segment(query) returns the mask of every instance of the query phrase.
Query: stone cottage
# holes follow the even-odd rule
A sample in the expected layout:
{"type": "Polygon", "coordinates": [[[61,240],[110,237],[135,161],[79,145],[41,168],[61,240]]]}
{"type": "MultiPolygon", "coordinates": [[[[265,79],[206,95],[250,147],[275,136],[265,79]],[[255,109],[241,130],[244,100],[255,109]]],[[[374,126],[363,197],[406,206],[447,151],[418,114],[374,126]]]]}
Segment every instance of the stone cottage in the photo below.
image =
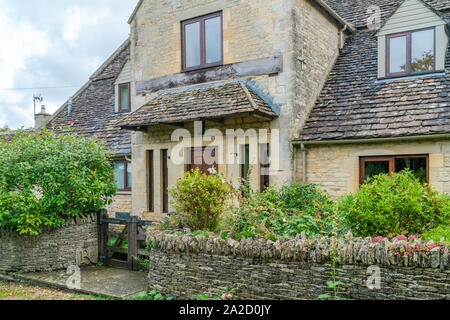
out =
{"type": "Polygon", "coordinates": [[[330,5],[359,30],[347,40],[304,126],[298,126],[294,139],[297,180],[322,184],[332,195],[341,195],[348,192],[354,192],[368,177],[381,173],[386,173],[410,168],[424,181],[428,182],[436,189],[442,192],[450,192],[450,85],[449,70],[450,66],[449,31],[450,1],[441,1],[406,0],[402,1],[330,1],[330,5]],[[378,4],[381,9],[380,29],[367,28],[367,16],[351,12],[365,12],[371,4],[378,4]]]}
{"type": "MultiPolygon", "coordinates": [[[[101,139],[109,150],[113,154],[115,174],[119,190],[112,204],[108,209],[110,215],[131,212],[131,182],[132,178],[131,169],[131,133],[120,129],[116,124],[129,110],[129,93],[125,92],[129,85],[130,80],[129,61],[129,53],[130,43],[127,39],[89,79],[87,83],[79,90],[47,120],[47,126],[69,126],[81,133],[101,139]]],[[[36,124],[42,123],[42,112],[36,116],[36,124]]]]}
{"type": "Polygon", "coordinates": [[[321,184],[333,195],[354,191],[371,175],[410,168],[422,179],[441,191],[450,191],[450,168],[449,81],[450,51],[448,47],[450,4],[444,0],[326,0],[210,0],[184,1],[140,0],[129,20],[131,31],[129,40],[94,74],[86,85],[48,122],[69,123],[103,139],[116,156],[115,169],[120,191],[110,213],[127,212],[150,220],[160,219],[173,210],[167,190],[187,171],[197,167],[207,174],[213,169],[225,175],[237,186],[246,178],[254,189],[262,189],[269,185],[303,181],[321,184]]]}

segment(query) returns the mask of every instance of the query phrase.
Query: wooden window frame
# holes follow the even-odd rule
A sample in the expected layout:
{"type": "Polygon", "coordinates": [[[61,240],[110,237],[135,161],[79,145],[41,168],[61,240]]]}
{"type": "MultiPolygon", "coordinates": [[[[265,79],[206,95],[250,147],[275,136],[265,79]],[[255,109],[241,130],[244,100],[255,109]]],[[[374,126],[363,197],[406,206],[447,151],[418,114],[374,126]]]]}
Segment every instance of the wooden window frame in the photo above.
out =
{"type": "Polygon", "coordinates": [[[399,33],[391,34],[386,36],[386,46],[385,44],[386,52],[385,58],[386,64],[386,77],[396,77],[409,75],[413,75],[424,74],[436,71],[436,27],[428,27],[399,33]],[[433,30],[433,55],[434,59],[433,66],[433,70],[424,71],[416,72],[411,72],[411,54],[412,50],[411,43],[411,37],[412,33],[423,31],[427,30],[433,30]],[[390,73],[390,39],[404,36],[406,37],[406,69],[404,72],[400,72],[390,73]]]}
{"type": "Polygon", "coordinates": [[[121,192],[130,192],[132,191],[132,187],[127,187],[129,183],[131,184],[131,182],[132,181],[128,181],[128,168],[129,164],[131,167],[131,162],[128,161],[124,159],[125,160],[115,160],[112,162],[117,163],[124,163],[124,184],[125,188],[121,189],[119,187],[118,191],[121,192]]]}
{"type": "Polygon", "coordinates": [[[118,85],[118,92],[119,98],[118,103],[118,110],[121,114],[123,112],[127,112],[131,111],[131,102],[130,83],[124,83],[118,85]],[[128,108],[126,109],[122,108],[122,99],[121,88],[124,88],[122,87],[127,87],[128,89],[128,108]]]}
{"type": "Polygon", "coordinates": [[[360,185],[363,185],[365,181],[365,162],[376,162],[389,161],[389,173],[392,173],[396,171],[395,164],[395,160],[405,158],[426,158],[426,182],[429,183],[429,154],[422,154],[420,155],[405,155],[383,156],[368,156],[360,157],[360,172],[359,177],[360,185]]]}
{"type": "Polygon", "coordinates": [[[154,151],[152,150],[148,150],[147,153],[147,157],[148,177],[148,208],[149,212],[154,212],[155,205],[154,198],[154,151]]]}
{"type": "Polygon", "coordinates": [[[222,11],[221,11],[187,20],[181,22],[181,26],[182,56],[182,72],[197,70],[207,68],[223,65],[224,56],[223,55],[223,18],[222,11]],[[205,26],[205,21],[215,17],[220,17],[221,23],[221,60],[216,62],[210,63],[206,63],[206,49],[205,26]],[[185,29],[187,25],[192,24],[200,21],[200,65],[186,68],[186,52],[185,29]]]}
{"type": "Polygon", "coordinates": [[[162,149],[161,152],[161,190],[162,208],[162,212],[168,214],[169,212],[169,208],[168,179],[169,181],[168,172],[168,168],[169,160],[168,149],[162,149]]]}
{"type": "MultiPolygon", "coordinates": [[[[202,154],[203,155],[205,151],[209,149],[215,151],[216,157],[218,157],[219,147],[217,146],[206,146],[202,147],[186,147],[185,150],[185,162],[184,171],[186,172],[190,172],[193,159],[192,158],[192,153],[196,151],[197,150],[201,150],[202,154]]],[[[214,165],[216,172],[219,172],[219,164],[216,162],[214,165]]]]}

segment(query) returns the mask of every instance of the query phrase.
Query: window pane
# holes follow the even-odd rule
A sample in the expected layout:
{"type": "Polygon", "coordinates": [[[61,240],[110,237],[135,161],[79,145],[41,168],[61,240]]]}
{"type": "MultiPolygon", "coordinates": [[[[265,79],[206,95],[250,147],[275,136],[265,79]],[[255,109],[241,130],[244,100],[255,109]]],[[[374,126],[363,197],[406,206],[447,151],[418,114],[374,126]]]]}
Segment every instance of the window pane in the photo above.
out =
{"type": "Polygon", "coordinates": [[[129,87],[127,86],[121,86],[120,89],[120,93],[121,97],[120,100],[121,104],[120,109],[123,110],[128,110],[129,108],[129,100],[128,102],[129,94],[129,87]]]}
{"type": "Polygon", "coordinates": [[[270,153],[269,144],[262,144],[261,143],[260,148],[261,174],[261,191],[270,185],[270,178],[269,180],[270,174],[270,153]]]}
{"type": "Polygon", "coordinates": [[[206,53],[206,64],[217,62],[222,60],[222,54],[221,23],[221,17],[214,17],[216,18],[209,19],[205,21],[205,31],[206,53]]]}
{"type": "Polygon", "coordinates": [[[132,165],[129,161],[127,164],[127,188],[131,188],[132,186],[132,165]]]}
{"type": "Polygon", "coordinates": [[[115,178],[118,189],[124,189],[125,187],[125,183],[124,179],[125,175],[124,171],[125,169],[124,162],[114,162],[114,168],[115,178]]]}
{"type": "Polygon", "coordinates": [[[245,145],[242,149],[243,149],[243,153],[242,170],[242,178],[243,180],[247,180],[250,167],[250,153],[249,155],[250,150],[249,145],[245,145]]]}
{"type": "Polygon", "coordinates": [[[200,21],[195,23],[189,24],[185,26],[185,46],[186,68],[197,66],[201,64],[200,45],[200,21]]]}
{"type": "Polygon", "coordinates": [[[396,172],[400,172],[406,169],[410,169],[418,179],[422,182],[426,182],[427,180],[427,162],[426,158],[399,158],[395,160],[395,166],[396,172]]]}
{"type": "Polygon", "coordinates": [[[434,70],[434,29],[412,32],[411,35],[411,71],[413,72],[430,71],[434,70]]]}
{"type": "Polygon", "coordinates": [[[390,54],[389,61],[389,72],[392,73],[406,72],[406,36],[401,36],[389,39],[389,56],[390,54]]]}
{"type": "Polygon", "coordinates": [[[365,175],[364,180],[366,181],[367,179],[380,174],[385,174],[389,173],[389,161],[387,160],[385,161],[366,161],[365,164],[365,175]]]}

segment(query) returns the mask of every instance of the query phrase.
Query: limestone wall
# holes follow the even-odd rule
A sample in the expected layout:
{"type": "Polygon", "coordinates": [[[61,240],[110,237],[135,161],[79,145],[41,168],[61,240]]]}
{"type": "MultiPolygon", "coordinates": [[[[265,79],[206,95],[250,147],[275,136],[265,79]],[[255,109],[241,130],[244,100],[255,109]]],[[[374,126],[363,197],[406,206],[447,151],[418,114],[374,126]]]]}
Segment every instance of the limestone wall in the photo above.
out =
{"type": "MultiPolygon", "coordinates": [[[[429,155],[429,182],[435,189],[441,192],[450,192],[450,140],[441,140],[439,141],[426,141],[362,144],[350,144],[311,146],[307,146],[307,155],[306,174],[307,182],[322,185],[332,196],[339,196],[351,192],[355,192],[359,187],[359,158],[367,156],[417,155],[429,155]]],[[[300,148],[296,148],[296,182],[302,182],[302,154],[300,148]]]]}
{"type": "MultiPolygon", "coordinates": [[[[245,239],[239,242],[230,239],[226,240],[187,235],[181,237],[152,231],[149,237],[151,241],[149,281],[149,285],[164,294],[185,299],[195,299],[198,293],[216,294],[227,287],[235,287],[245,278],[245,287],[237,293],[237,299],[317,299],[318,295],[330,292],[325,283],[330,280],[330,267],[326,266],[330,261],[330,239],[324,238],[309,240],[301,236],[287,241],[273,241],[245,239]]],[[[407,243],[403,241],[390,242],[387,238],[374,244],[371,239],[352,238],[350,234],[344,239],[340,239],[337,250],[341,263],[338,267],[337,278],[345,284],[339,295],[344,298],[355,299],[450,299],[450,275],[448,246],[433,244],[424,244],[419,241],[406,247],[407,243]],[[373,270],[379,270],[380,285],[378,289],[369,276],[378,276],[373,270]],[[376,288],[370,290],[367,281],[376,288]]]]}
{"type": "Polygon", "coordinates": [[[0,229],[0,272],[35,271],[48,271],[64,269],[71,265],[86,265],[98,262],[98,245],[97,214],[85,215],[67,221],[61,228],[49,230],[45,230],[41,235],[35,236],[27,236],[19,235],[17,232],[5,229],[0,229]]]}
{"type": "Polygon", "coordinates": [[[114,197],[112,203],[108,206],[106,208],[108,215],[109,216],[114,218],[116,213],[120,212],[121,213],[130,213],[131,216],[132,208],[132,193],[130,192],[118,192],[114,197]]]}

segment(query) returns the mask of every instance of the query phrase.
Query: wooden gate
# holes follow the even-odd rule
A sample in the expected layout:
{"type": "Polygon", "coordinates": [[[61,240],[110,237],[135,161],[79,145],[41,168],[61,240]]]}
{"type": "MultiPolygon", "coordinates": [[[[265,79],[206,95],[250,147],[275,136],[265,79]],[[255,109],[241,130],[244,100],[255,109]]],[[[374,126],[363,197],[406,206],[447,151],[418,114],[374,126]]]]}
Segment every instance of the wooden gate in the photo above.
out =
{"type": "Polygon", "coordinates": [[[136,259],[138,256],[147,257],[146,242],[146,234],[143,227],[152,225],[152,221],[144,221],[137,217],[130,217],[126,219],[114,219],[110,218],[104,213],[99,216],[98,222],[99,228],[99,259],[104,265],[137,271],[143,268],[136,259]],[[112,225],[116,226],[115,230],[110,230],[112,225]]]}

